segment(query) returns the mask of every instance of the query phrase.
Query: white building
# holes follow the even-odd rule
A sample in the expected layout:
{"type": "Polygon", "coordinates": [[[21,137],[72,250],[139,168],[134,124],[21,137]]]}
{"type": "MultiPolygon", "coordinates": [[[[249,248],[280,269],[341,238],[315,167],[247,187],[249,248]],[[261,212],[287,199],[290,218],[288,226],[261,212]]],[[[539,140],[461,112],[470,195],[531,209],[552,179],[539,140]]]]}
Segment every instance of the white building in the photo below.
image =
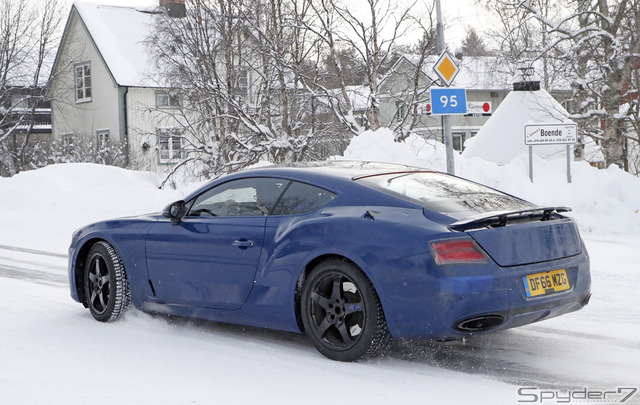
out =
{"type": "MultiPolygon", "coordinates": [[[[183,128],[178,120],[166,112],[177,107],[181,101],[179,95],[161,86],[154,71],[154,64],[144,43],[153,30],[156,16],[162,11],[159,7],[151,8],[119,7],[80,2],[74,2],[68,18],[52,71],[52,84],[49,90],[52,101],[52,130],[54,138],[70,142],[76,139],[92,139],[96,148],[112,145],[124,147],[131,167],[163,173],[180,159],[183,128]]],[[[176,0],[177,4],[185,1],[176,0]]]]}

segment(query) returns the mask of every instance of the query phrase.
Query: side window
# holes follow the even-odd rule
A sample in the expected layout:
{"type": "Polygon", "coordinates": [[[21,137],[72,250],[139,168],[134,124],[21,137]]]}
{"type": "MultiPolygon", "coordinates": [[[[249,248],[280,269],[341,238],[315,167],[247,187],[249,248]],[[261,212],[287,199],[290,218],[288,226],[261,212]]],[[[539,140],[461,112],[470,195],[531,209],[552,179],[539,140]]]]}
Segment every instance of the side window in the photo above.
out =
{"type": "Polygon", "coordinates": [[[75,66],[75,85],[76,103],[88,102],[92,100],[91,69],[90,62],[85,62],[75,66]]]}
{"type": "Polygon", "coordinates": [[[319,208],[331,202],[337,195],[327,190],[306,184],[293,181],[289,187],[281,198],[274,210],[272,215],[298,215],[310,212],[319,208]]]}
{"type": "Polygon", "coordinates": [[[261,216],[266,215],[272,210],[275,203],[289,181],[275,178],[249,178],[231,181],[215,187],[205,192],[196,198],[187,215],[204,217],[223,216],[261,216]]]}

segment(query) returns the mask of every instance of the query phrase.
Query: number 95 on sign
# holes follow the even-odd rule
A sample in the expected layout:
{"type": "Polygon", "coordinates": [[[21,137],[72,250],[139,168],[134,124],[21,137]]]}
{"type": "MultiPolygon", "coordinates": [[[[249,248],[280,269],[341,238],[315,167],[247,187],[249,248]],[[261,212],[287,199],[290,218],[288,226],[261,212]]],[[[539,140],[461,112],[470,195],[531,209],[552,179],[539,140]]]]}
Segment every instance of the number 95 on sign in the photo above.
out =
{"type": "Polygon", "coordinates": [[[459,88],[430,88],[432,114],[452,115],[463,114],[467,114],[467,105],[466,90],[459,88]]]}

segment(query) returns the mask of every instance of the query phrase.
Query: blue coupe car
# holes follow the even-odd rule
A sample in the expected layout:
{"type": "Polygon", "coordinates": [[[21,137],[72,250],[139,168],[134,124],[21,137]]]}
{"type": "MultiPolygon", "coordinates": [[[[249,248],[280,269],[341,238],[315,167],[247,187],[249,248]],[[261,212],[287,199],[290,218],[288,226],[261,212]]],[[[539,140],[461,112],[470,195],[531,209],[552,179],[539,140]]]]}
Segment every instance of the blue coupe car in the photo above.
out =
{"type": "Polygon", "coordinates": [[[590,296],[589,257],[574,221],[562,214],[568,207],[541,207],[491,188],[450,175],[406,166],[356,162],[325,162],[277,166],[248,170],[216,179],[182,200],[169,205],[162,213],[111,220],[89,225],[75,232],[69,252],[69,278],[72,298],[86,306],[97,321],[116,321],[131,304],[144,311],[305,333],[321,354],[339,361],[354,361],[378,355],[387,348],[392,338],[449,340],[524,325],[577,310],[588,303],[590,296]]]}

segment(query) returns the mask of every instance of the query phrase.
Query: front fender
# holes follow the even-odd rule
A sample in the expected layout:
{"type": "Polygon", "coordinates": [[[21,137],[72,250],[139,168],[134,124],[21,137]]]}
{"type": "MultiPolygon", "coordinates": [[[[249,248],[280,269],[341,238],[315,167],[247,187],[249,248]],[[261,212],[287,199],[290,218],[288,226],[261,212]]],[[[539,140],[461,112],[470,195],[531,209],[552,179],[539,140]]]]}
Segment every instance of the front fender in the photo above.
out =
{"type": "Polygon", "coordinates": [[[129,282],[133,304],[137,307],[148,297],[153,297],[153,292],[149,284],[145,253],[145,241],[146,235],[154,219],[119,219],[92,224],[82,228],[74,233],[69,250],[69,266],[68,273],[71,296],[75,301],[86,304],[83,288],[83,278],[84,264],[90,249],[97,241],[105,241],[111,245],[122,259],[129,282]]]}

